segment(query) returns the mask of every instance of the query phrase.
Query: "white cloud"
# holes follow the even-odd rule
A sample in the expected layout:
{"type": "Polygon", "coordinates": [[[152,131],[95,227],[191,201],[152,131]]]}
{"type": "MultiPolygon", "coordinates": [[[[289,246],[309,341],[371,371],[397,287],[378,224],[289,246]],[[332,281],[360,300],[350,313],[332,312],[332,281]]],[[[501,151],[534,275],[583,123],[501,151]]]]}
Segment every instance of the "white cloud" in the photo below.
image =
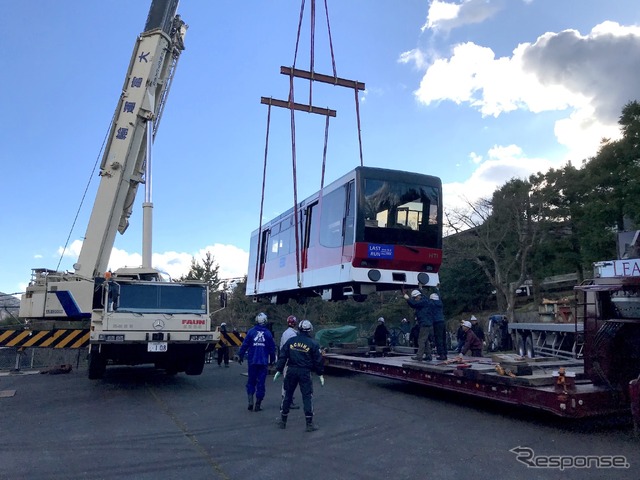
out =
{"type": "MultiPolygon", "coordinates": [[[[174,279],[187,274],[191,266],[192,257],[201,263],[207,252],[211,253],[219,267],[219,279],[242,277],[247,274],[248,260],[248,252],[233,245],[214,244],[206,246],[194,253],[174,252],[152,253],[152,267],[168,274],[174,279]]],[[[113,248],[108,266],[108,270],[115,270],[122,267],[139,267],[142,263],[142,256],[138,253],[130,253],[117,248],[113,248]]],[[[65,257],[78,258],[83,241],[75,240],[65,252],[65,257]]],[[[58,255],[63,251],[60,247],[58,255]]]]}
{"type": "Polygon", "coordinates": [[[399,63],[405,63],[403,64],[411,63],[415,65],[418,70],[422,70],[428,67],[428,62],[425,53],[421,50],[417,48],[406,52],[404,52],[401,54],[398,60],[399,63]]]}
{"type": "MultiPolygon", "coordinates": [[[[497,188],[513,178],[527,179],[531,174],[546,171],[553,166],[548,160],[539,158],[529,158],[522,152],[521,148],[515,145],[501,146],[496,145],[487,152],[487,160],[481,163],[473,173],[470,178],[463,182],[457,182],[443,184],[443,203],[446,210],[461,208],[465,206],[467,200],[471,201],[483,197],[490,197],[497,188]]],[[[475,154],[469,155],[472,161],[480,157],[475,154]]]]}
{"type": "Polygon", "coordinates": [[[438,0],[433,0],[430,5],[425,25],[422,28],[422,32],[428,29],[436,31],[448,31],[464,25],[480,23],[493,16],[505,6],[505,0],[464,0],[460,3],[455,3],[438,0]]]}
{"type": "Polygon", "coordinates": [[[640,27],[626,27],[613,22],[604,22],[594,27],[587,36],[573,30],[543,34],[533,43],[524,43],[517,46],[510,56],[497,58],[491,49],[471,42],[455,45],[449,57],[436,59],[424,67],[425,56],[415,51],[403,53],[399,61],[412,62],[426,70],[415,95],[418,101],[426,105],[448,100],[458,104],[467,103],[485,116],[497,116],[516,110],[524,110],[534,113],[550,111],[567,111],[567,117],[557,120],[554,130],[558,143],[566,147],[568,152],[565,158],[579,161],[595,154],[603,137],[618,138],[620,134],[617,123],[621,110],[626,103],[639,97],[637,75],[640,70],[640,27]]]}

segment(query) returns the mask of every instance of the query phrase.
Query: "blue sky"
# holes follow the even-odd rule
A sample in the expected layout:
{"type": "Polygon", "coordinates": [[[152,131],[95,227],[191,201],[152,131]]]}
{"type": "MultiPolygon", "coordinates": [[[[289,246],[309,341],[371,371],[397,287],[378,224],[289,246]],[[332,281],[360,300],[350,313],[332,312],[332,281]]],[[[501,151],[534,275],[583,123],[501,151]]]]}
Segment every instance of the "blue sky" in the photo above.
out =
{"type": "MultiPolygon", "coordinates": [[[[446,209],[488,194],[507,180],[594,156],[601,138],[618,136],[617,119],[624,104],[640,97],[640,9],[630,0],[483,0],[449,1],[327,0],[338,76],[367,83],[360,102],[364,164],[431,174],[443,178],[446,209]]],[[[137,34],[143,30],[150,1],[113,0],[105,2],[35,0],[1,1],[0,40],[3,50],[0,144],[3,234],[0,238],[0,293],[23,292],[35,267],[72,269],[82,242],[99,179],[93,169],[115,108],[137,34]],[[73,226],[87,183],[89,192],[73,226]],[[68,236],[70,245],[60,257],[68,236]]],[[[154,146],[153,198],[154,206],[153,266],[176,276],[187,272],[192,257],[199,259],[209,250],[219,263],[222,278],[246,274],[250,232],[258,227],[267,112],[259,97],[287,98],[289,80],[279,73],[280,65],[292,66],[300,1],[182,0],[178,11],[189,26],[183,52],[154,146]]],[[[313,104],[338,110],[329,130],[326,179],[333,180],[359,164],[353,91],[317,83],[313,88],[313,104]]],[[[291,207],[293,200],[289,112],[276,108],[272,112],[265,205],[267,219],[291,207]]],[[[323,117],[299,113],[296,122],[299,200],[319,188],[324,132],[323,117]]],[[[125,236],[117,235],[110,268],[141,264],[141,208],[136,208],[125,236]]],[[[314,64],[317,73],[332,74],[323,3],[318,2],[314,64]]],[[[296,67],[308,70],[310,55],[308,1],[296,67]]],[[[308,84],[296,83],[296,102],[308,102],[308,84]]]]}

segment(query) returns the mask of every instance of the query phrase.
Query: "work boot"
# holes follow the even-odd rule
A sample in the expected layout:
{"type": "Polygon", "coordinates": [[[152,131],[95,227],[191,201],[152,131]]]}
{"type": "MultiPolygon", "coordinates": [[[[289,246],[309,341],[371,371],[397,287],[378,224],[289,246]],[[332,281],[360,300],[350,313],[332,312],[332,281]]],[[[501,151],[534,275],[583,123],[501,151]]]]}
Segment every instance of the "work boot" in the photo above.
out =
{"type": "Polygon", "coordinates": [[[446,355],[441,355],[437,357],[437,360],[444,361],[448,360],[446,355]]]}
{"type": "Polygon", "coordinates": [[[412,356],[411,359],[415,361],[421,362],[422,360],[422,359],[416,356],[412,356]]]}
{"type": "Polygon", "coordinates": [[[254,411],[261,411],[261,405],[262,399],[260,399],[256,401],[254,411]]]}
{"type": "Polygon", "coordinates": [[[313,421],[313,417],[305,417],[306,419],[306,432],[312,432],[317,430],[318,429],[317,426],[314,425],[313,421]]]}
{"type": "Polygon", "coordinates": [[[246,408],[250,411],[253,411],[254,407],[254,399],[253,395],[248,395],[248,408],[246,408]]]}
{"type": "Polygon", "coordinates": [[[287,417],[286,415],[281,415],[281,417],[277,423],[278,427],[281,429],[286,429],[287,417]]]}

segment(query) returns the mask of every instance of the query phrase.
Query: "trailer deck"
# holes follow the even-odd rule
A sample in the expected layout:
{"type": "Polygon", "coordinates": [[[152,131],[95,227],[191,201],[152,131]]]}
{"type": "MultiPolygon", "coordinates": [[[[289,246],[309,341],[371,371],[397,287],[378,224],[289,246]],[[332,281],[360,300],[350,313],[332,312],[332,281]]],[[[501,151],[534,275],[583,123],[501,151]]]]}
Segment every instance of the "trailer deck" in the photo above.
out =
{"type": "Polygon", "coordinates": [[[595,385],[584,376],[583,362],[579,360],[554,358],[530,359],[512,355],[497,355],[480,358],[465,357],[462,363],[448,363],[437,361],[415,362],[407,355],[390,354],[386,356],[361,356],[340,354],[339,349],[331,349],[324,355],[327,367],[363,373],[493,400],[514,405],[520,405],[546,411],[561,417],[582,418],[629,412],[629,403],[621,391],[595,385]]]}

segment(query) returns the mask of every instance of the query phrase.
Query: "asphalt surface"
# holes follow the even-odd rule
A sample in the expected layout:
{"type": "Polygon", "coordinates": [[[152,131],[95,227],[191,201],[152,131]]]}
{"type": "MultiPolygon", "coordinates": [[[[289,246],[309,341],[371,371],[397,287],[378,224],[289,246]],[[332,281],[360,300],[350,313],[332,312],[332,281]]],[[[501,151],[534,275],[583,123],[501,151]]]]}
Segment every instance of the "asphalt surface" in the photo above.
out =
{"type": "Polygon", "coordinates": [[[640,441],[634,437],[628,419],[611,419],[571,422],[526,410],[483,402],[371,376],[329,370],[324,389],[314,377],[317,432],[306,433],[303,410],[292,410],[286,431],[276,428],[281,384],[268,379],[263,412],[247,412],[244,386],[246,366],[232,363],[229,369],[207,364],[202,376],[169,376],[149,368],[110,367],[103,381],[89,381],[84,370],[58,375],[28,374],[0,375],[0,479],[291,479],[507,479],[640,479],[640,441]],[[627,468],[577,468],[585,457],[617,457],[627,468]],[[520,461],[529,454],[539,462],[553,455],[571,466],[535,468],[520,461]],[[519,455],[509,450],[522,447],[519,455]]]}

